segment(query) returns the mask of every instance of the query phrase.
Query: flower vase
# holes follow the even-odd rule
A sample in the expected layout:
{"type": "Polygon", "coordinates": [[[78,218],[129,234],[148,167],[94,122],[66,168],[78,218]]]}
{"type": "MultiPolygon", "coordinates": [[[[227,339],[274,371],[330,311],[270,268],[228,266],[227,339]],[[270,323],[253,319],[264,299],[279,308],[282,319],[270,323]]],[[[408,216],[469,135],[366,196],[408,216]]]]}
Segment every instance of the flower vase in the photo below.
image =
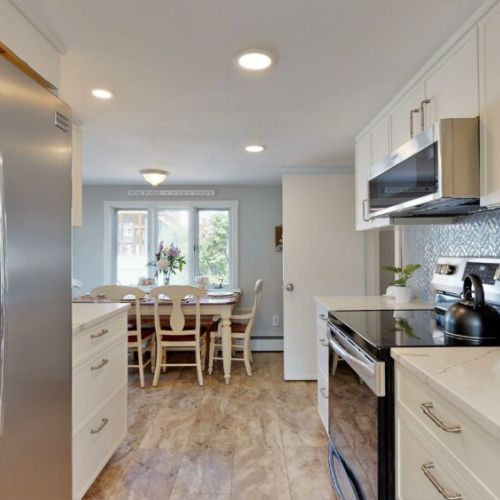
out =
{"type": "Polygon", "coordinates": [[[166,273],[163,273],[163,284],[164,286],[168,286],[170,283],[170,275],[166,273]]]}

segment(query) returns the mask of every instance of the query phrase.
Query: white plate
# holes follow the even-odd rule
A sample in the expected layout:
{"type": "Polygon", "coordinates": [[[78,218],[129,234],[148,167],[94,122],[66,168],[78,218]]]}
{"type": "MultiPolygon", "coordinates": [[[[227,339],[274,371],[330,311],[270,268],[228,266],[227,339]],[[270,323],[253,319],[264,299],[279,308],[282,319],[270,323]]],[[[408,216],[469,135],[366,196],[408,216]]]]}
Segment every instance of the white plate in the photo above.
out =
{"type": "Polygon", "coordinates": [[[208,292],[209,297],[210,296],[217,297],[226,297],[231,296],[235,293],[234,292],[228,291],[212,291],[208,292]]]}

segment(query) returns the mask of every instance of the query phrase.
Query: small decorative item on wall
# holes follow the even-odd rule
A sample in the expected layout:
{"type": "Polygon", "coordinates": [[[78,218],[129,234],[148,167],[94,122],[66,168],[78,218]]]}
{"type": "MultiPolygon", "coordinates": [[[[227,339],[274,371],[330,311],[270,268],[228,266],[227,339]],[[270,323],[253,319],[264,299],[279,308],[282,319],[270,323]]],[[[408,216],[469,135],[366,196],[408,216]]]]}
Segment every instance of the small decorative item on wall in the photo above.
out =
{"type": "Polygon", "coordinates": [[[276,252],[282,252],[283,248],[283,229],[282,225],[279,225],[275,227],[275,248],[276,252]]]}

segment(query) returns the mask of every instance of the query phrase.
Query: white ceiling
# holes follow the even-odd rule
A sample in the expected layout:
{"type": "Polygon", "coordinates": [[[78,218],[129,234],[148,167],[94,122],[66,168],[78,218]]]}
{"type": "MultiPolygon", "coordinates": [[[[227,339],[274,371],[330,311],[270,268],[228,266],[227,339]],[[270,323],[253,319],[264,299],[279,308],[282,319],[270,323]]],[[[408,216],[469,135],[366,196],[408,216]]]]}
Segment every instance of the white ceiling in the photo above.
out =
{"type": "Polygon", "coordinates": [[[283,173],[319,172],[353,165],[353,137],[484,1],[481,0],[82,0],[24,0],[66,45],[67,51],[63,58],[61,97],[71,105],[84,127],[84,179],[87,183],[140,184],[139,168],[167,168],[171,173],[169,184],[278,183],[283,173]],[[233,57],[241,50],[252,46],[268,48],[280,54],[277,66],[262,74],[247,74],[234,67],[233,57]],[[89,96],[93,87],[111,88],[117,96],[107,103],[89,96]],[[253,143],[266,144],[269,150],[256,156],[245,153],[241,147],[253,143]]]}

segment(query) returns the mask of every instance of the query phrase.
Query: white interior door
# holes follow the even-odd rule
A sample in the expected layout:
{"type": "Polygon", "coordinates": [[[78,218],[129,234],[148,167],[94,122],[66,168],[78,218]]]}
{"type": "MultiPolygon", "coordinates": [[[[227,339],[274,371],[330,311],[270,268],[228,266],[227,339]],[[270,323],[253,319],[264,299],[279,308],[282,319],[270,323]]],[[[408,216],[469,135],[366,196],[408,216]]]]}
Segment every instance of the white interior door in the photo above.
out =
{"type": "Polygon", "coordinates": [[[304,380],[316,378],[316,349],[314,296],[349,295],[365,295],[365,232],[356,232],[355,225],[354,175],[292,175],[283,177],[283,220],[284,306],[284,375],[286,380],[304,380]]]}

